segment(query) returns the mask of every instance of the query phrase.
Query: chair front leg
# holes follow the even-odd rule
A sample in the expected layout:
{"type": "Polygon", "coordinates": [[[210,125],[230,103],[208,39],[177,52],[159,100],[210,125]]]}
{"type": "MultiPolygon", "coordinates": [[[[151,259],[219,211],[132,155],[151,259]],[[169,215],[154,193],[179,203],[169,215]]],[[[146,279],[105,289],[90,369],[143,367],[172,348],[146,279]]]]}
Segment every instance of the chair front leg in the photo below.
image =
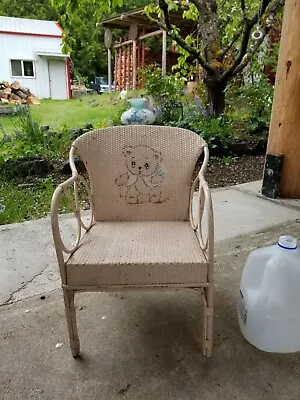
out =
{"type": "Polygon", "coordinates": [[[203,354],[207,357],[211,357],[213,337],[213,286],[208,287],[204,288],[204,294],[205,300],[203,302],[203,354]]]}
{"type": "Polygon", "coordinates": [[[71,351],[74,358],[78,356],[80,351],[80,343],[78,335],[76,319],[76,314],[74,300],[74,290],[63,288],[63,292],[65,305],[65,309],[68,328],[71,351]]]}

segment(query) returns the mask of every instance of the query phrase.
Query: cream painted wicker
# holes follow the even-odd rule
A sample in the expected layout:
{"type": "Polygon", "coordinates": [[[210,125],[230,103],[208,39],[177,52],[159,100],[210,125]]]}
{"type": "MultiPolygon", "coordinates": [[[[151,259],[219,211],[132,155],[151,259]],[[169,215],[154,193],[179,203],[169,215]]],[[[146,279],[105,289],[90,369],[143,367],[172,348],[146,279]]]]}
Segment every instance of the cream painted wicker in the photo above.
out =
{"type": "Polygon", "coordinates": [[[200,295],[203,307],[202,318],[203,322],[202,336],[203,352],[205,356],[211,356],[213,319],[213,252],[214,246],[212,205],[210,192],[204,174],[208,161],[208,146],[197,134],[184,129],[156,126],[141,126],[133,125],[94,130],[83,135],[73,142],[70,152],[71,178],[58,186],[53,195],[51,210],[53,236],[61,276],[72,355],[76,357],[80,351],[74,303],[74,292],[99,291],[115,291],[141,289],[148,290],[178,290],[189,289],[200,295]],[[73,202],[77,225],[77,238],[72,248],[66,246],[61,237],[59,221],[59,207],[63,195],[73,202]],[[83,184],[88,194],[92,217],[87,225],[80,210],[79,189],[83,184]],[[78,172],[75,165],[75,156],[79,156],[84,163],[88,174],[88,182],[78,172]],[[197,160],[204,153],[202,167],[193,183],[192,176],[197,160]]]}

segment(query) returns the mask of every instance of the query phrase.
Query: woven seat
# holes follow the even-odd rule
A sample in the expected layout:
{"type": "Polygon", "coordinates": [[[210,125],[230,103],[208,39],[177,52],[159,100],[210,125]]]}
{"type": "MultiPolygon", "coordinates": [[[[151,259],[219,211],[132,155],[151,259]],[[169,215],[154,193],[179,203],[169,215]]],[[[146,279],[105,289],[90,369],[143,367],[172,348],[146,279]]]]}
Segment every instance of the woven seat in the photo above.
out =
{"type": "Polygon", "coordinates": [[[158,126],[121,126],[91,131],[81,136],[72,144],[70,152],[71,178],[58,186],[53,195],[51,210],[53,237],[61,276],[72,355],[76,357],[80,351],[74,302],[75,292],[92,291],[188,289],[200,295],[202,302],[202,317],[203,325],[202,342],[204,355],[210,356],[212,344],[213,298],[213,221],[211,197],[204,175],[208,160],[208,148],[203,139],[194,133],[184,129],[158,126]],[[73,206],[74,214],[77,220],[77,238],[73,247],[69,248],[65,245],[60,233],[58,209],[64,194],[73,206]],[[81,215],[79,198],[82,184],[88,194],[92,217],[90,223],[86,224],[81,215]],[[88,180],[78,173],[74,160],[78,155],[86,167],[88,180]],[[197,161],[203,152],[205,156],[200,170],[194,182],[192,178],[197,161]]]}
{"type": "Polygon", "coordinates": [[[110,285],[165,285],[174,284],[195,286],[207,281],[207,262],[203,252],[199,245],[195,232],[190,227],[190,223],[182,221],[168,222],[154,221],[156,222],[108,222],[96,223],[92,230],[86,233],[79,248],[71,257],[66,264],[68,280],[68,285],[97,285],[101,286],[110,285]],[[82,274],[83,266],[86,273],[82,274]]]}

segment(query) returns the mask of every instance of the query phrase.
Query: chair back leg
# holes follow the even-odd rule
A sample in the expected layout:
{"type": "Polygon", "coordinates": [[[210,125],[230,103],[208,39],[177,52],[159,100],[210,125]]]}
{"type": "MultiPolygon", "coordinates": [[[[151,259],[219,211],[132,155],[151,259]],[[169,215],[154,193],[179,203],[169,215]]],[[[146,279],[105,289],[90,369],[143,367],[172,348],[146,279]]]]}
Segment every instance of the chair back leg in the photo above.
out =
{"type": "Polygon", "coordinates": [[[75,306],[74,301],[74,290],[70,290],[65,288],[63,288],[64,301],[65,305],[65,309],[67,322],[69,334],[70,345],[72,353],[72,354],[74,358],[78,356],[80,351],[80,343],[78,335],[75,306]]]}

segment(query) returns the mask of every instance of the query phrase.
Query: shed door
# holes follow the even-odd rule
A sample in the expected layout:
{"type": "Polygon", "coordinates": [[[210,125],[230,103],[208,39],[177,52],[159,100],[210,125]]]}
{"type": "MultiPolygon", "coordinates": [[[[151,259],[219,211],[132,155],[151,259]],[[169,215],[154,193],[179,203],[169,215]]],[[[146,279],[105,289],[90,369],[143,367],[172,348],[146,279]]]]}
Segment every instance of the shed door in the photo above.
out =
{"type": "Polygon", "coordinates": [[[48,60],[49,77],[50,91],[50,95],[51,99],[56,99],[60,100],[68,98],[67,91],[67,85],[66,66],[65,61],[59,60],[48,60]]]}

